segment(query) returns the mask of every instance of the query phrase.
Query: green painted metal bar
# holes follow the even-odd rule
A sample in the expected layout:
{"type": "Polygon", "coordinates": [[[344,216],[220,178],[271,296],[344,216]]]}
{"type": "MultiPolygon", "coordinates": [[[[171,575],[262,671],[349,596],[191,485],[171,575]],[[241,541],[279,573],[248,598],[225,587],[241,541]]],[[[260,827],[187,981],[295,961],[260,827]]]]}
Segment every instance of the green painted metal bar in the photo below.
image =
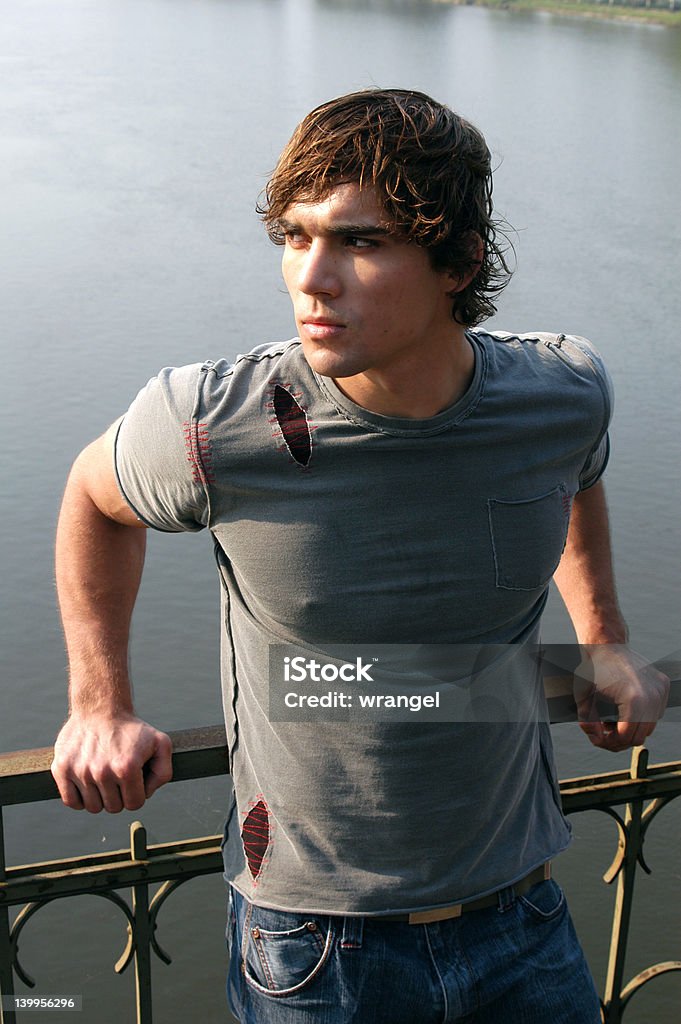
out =
{"type": "MultiPolygon", "coordinates": [[[[14,996],[14,982],[12,966],[12,950],[10,933],[9,906],[0,906],[0,996],[9,997],[14,996]]],[[[2,813],[2,806],[0,806],[0,885],[5,882],[6,873],[3,818],[2,813]]],[[[16,1015],[14,1010],[4,1008],[0,998],[0,1024],[16,1024],[16,1015]]]]}
{"type": "Polygon", "coordinates": [[[148,859],[141,863],[132,859],[129,850],[116,851],[110,854],[86,856],[77,860],[78,867],[72,869],[70,861],[56,861],[32,864],[8,869],[5,882],[0,882],[0,907],[17,905],[36,900],[85,894],[131,887],[142,883],[147,884],[180,878],[195,877],[222,870],[221,846],[222,834],[178,843],[159,844],[148,849],[148,859]]]}
{"type": "MultiPolygon", "coordinates": [[[[134,886],[132,892],[132,905],[134,920],[133,940],[134,944],[135,975],[137,1018],[137,1024],[153,1024],[152,1015],[151,946],[152,929],[149,910],[149,892],[147,883],[141,883],[134,886]]],[[[130,851],[131,859],[136,862],[143,862],[147,861],[146,831],[140,822],[134,822],[130,829],[131,841],[130,851]]]]}
{"type": "Polygon", "coordinates": [[[650,775],[640,779],[632,779],[628,771],[622,771],[607,777],[598,777],[566,780],[560,783],[561,798],[564,812],[569,813],[628,803],[634,800],[644,801],[678,793],[681,786],[681,762],[673,762],[666,765],[655,766],[650,775]]]}
{"type": "MultiPolygon", "coordinates": [[[[619,840],[622,855],[622,859],[617,879],[617,890],[612,922],[611,941],[605,987],[605,1024],[621,1024],[623,1011],[622,1000],[626,955],[630,928],[635,882],[642,841],[642,824],[643,802],[639,799],[627,804],[624,822],[625,829],[619,840]]],[[[649,752],[644,748],[635,748],[632,755],[630,772],[633,779],[645,777],[649,752]]]]}
{"type": "MultiPolygon", "coordinates": [[[[59,795],[50,768],[53,757],[53,747],[0,754],[0,805],[5,806],[57,799],[59,795]]],[[[169,732],[173,747],[173,781],[183,781],[229,774],[228,756],[224,726],[210,726],[201,728],[169,732]]]]}

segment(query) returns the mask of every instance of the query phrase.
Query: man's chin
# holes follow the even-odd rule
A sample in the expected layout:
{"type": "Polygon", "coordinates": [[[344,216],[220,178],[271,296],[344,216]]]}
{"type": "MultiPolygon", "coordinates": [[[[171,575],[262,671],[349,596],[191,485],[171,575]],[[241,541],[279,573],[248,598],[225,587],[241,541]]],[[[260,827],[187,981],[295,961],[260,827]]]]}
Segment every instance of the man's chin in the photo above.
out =
{"type": "Polygon", "coordinates": [[[354,376],[366,368],[344,355],[327,350],[319,346],[308,345],[303,341],[303,353],[308,364],[313,371],[321,376],[332,378],[345,378],[354,376]]]}

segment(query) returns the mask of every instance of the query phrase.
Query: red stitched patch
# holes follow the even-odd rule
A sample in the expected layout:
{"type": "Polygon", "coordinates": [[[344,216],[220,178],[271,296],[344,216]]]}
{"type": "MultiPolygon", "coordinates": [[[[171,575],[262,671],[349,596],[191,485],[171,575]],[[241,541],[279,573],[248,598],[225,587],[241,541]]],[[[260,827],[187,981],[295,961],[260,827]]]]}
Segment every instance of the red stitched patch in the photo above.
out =
{"type": "Polygon", "coordinates": [[[183,424],[183,433],[187,460],[191,467],[193,482],[199,484],[205,482],[209,484],[214,484],[211,444],[205,423],[196,424],[186,420],[183,424]]]}
{"type": "Polygon", "coordinates": [[[258,877],[262,867],[262,863],[270,840],[270,833],[268,809],[265,801],[261,799],[251,808],[244,820],[241,833],[242,841],[250,872],[254,880],[258,877]]]}

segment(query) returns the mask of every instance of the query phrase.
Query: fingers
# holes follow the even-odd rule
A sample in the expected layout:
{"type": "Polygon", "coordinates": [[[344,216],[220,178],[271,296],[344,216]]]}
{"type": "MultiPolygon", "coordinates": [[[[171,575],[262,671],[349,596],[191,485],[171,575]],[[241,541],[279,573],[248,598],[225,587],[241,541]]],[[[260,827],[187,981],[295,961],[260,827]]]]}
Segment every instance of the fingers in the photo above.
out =
{"type": "Polygon", "coordinates": [[[613,752],[621,752],[635,746],[643,745],[648,737],[654,730],[656,723],[598,722],[581,722],[580,727],[594,746],[613,752]]]}
{"type": "Polygon", "coordinates": [[[172,745],[169,737],[165,733],[160,733],[155,755],[146,763],[144,777],[144,789],[147,799],[158,789],[172,779],[172,745]]]}
{"type": "Polygon", "coordinates": [[[95,784],[85,785],[81,784],[79,790],[84,809],[90,813],[95,814],[100,813],[104,807],[103,799],[100,794],[99,790],[95,784]]]}
{"type": "Polygon", "coordinates": [[[64,778],[57,774],[55,762],[53,761],[51,768],[62,802],[68,807],[75,810],[81,810],[85,808],[79,791],[75,784],[68,779],[64,778]]]}
{"type": "Polygon", "coordinates": [[[104,803],[96,785],[82,780],[77,782],[70,778],[61,768],[60,764],[55,760],[52,765],[51,770],[56,782],[63,803],[72,810],[86,810],[92,813],[98,813],[104,808],[104,803]]]}
{"type": "Polygon", "coordinates": [[[65,805],[74,810],[84,810],[95,814],[105,810],[110,813],[118,813],[124,809],[135,810],[144,804],[143,786],[139,785],[143,797],[135,804],[134,799],[126,800],[116,778],[111,773],[107,773],[98,778],[90,771],[81,771],[65,766],[56,759],[52,765],[52,771],[62,800],[65,805]]]}
{"type": "Polygon", "coordinates": [[[638,746],[643,745],[654,730],[657,722],[617,722],[617,734],[620,742],[626,743],[626,747],[638,746]]]}
{"type": "Polygon", "coordinates": [[[581,727],[593,745],[615,752],[644,744],[654,730],[666,707],[670,686],[668,677],[658,671],[640,655],[623,645],[594,645],[589,651],[588,660],[579,667],[575,681],[575,697],[581,727]],[[602,720],[597,705],[598,697],[617,706],[619,717],[615,723],[602,720]]]}
{"type": "Polygon", "coordinates": [[[147,795],[145,791],[143,766],[119,779],[122,809],[133,811],[139,809],[144,805],[147,795]]]}
{"type": "Polygon", "coordinates": [[[115,722],[72,718],[64,726],[55,744],[55,755],[51,768],[63,803],[71,809],[98,813],[105,809],[108,813],[118,813],[124,810],[134,811],[141,808],[149,796],[172,777],[172,749],[169,737],[137,719],[128,718],[115,722]]]}

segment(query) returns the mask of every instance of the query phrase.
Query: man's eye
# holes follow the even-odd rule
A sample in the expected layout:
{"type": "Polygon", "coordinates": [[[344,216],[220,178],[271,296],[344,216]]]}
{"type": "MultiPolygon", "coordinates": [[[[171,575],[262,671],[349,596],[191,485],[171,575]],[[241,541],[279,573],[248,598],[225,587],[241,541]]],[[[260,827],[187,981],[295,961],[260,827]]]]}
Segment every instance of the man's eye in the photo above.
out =
{"type": "Polygon", "coordinates": [[[294,248],[299,248],[305,245],[306,241],[305,235],[302,232],[290,230],[284,233],[285,240],[287,244],[294,248]]]}
{"type": "Polygon", "coordinates": [[[346,243],[349,247],[359,249],[365,249],[374,248],[377,244],[375,240],[362,236],[354,236],[350,235],[346,237],[346,243]]]}

